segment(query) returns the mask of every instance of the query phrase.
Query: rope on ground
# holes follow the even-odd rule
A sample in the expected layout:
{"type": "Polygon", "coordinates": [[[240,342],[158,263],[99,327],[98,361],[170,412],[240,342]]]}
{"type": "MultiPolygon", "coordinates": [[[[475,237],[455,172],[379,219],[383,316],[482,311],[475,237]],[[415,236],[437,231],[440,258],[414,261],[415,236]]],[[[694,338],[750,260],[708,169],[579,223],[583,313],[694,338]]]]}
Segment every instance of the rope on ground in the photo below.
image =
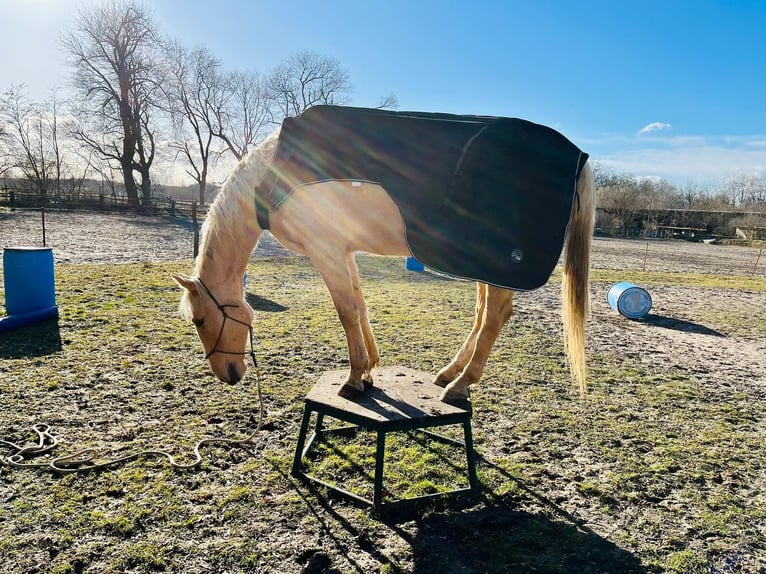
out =
{"type": "Polygon", "coordinates": [[[195,460],[188,464],[179,463],[169,452],[162,450],[144,450],[98,463],[94,462],[99,452],[94,449],[84,449],[75,453],[54,458],[47,462],[29,462],[35,457],[51,453],[60,443],[58,437],[52,433],[49,425],[42,423],[35,424],[31,429],[37,434],[37,444],[23,446],[0,439],[0,446],[8,448],[13,452],[7,456],[0,456],[0,466],[19,468],[47,468],[59,474],[81,473],[113,467],[138,459],[156,457],[165,459],[171,467],[180,470],[188,470],[198,467],[203,460],[200,450],[207,445],[222,444],[234,447],[251,443],[263,426],[265,409],[262,395],[260,374],[256,368],[256,383],[259,406],[259,417],[256,429],[248,437],[241,439],[219,438],[206,438],[197,442],[193,449],[195,460]]]}

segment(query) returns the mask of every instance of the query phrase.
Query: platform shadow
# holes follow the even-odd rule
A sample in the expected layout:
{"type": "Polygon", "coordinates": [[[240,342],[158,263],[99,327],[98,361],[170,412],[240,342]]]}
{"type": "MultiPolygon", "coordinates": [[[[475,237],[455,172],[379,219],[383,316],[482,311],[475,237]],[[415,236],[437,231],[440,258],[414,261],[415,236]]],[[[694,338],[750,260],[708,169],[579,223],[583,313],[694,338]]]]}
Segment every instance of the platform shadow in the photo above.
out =
{"type": "MultiPolygon", "coordinates": [[[[477,572],[488,573],[531,572],[568,572],[584,574],[610,572],[645,574],[646,570],[635,556],[589,530],[575,524],[550,518],[544,515],[502,506],[485,506],[462,512],[443,512],[430,514],[415,521],[418,530],[409,540],[415,558],[412,574],[423,574],[435,572],[477,572]]],[[[407,532],[401,529],[400,536],[407,538],[407,532]]]]}
{"type": "Polygon", "coordinates": [[[28,325],[10,331],[0,332],[0,359],[13,359],[44,356],[61,351],[62,345],[58,319],[53,318],[41,322],[28,325]]]}
{"type": "Polygon", "coordinates": [[[411,545],[416,562],[412,572],[418,574],[443,571],[495,573],[520,572],[562,572],[593,573],[614,572],[644,574],[648,572],[637,557],[596,533],[581,520],[538,493],[487,459],[479,456],[479,464],[503,475],[504,479],[515,484],[510,494],[499,495],[484,487],[471,506],[471,498],[466,498],[460,503],[444,506],[436,512],[413,514],[420,512],[417,508],[398,510],[385,516],[383,520],[411,545]],[[413,520],[417,527],[415,534],[409,535],[413,520]],[[536,508],[534,512],[519,508],[523,506],[536,508]]]}
{"type": "MultiPolygon", "coordinates": [[[[583,574],[614,572],[629,574],[649,574],[638,558],[592,530],[585,523],[482,457],[480,464],[488,465],[514,483],[508,494],[499,495],[484,486],[480,495],[439,498],[385,510],[373,517],[389,529],[391,533],[410,547],[407,571],[413,574],[431,574],[435,572],[456,572],[502,574],[513,572],[575,572],[583,574]]],[[[344,510],[343,498],[320,486],[302,482],[294,485],[306,507],[332,539],[332,544],[346,553],[349,538],[366,554],[393,571],[400,571],[401,551],[391,553],[390,545],[382,544],[369,535],[369,524],[354,519],[355,514],[344,510]]],[[[354,572],[367,572],[362,564],[349,557],[354,572]]],[[[329,565],[324,572],[336,574],[341,571],[329,565]]]]}
{"type": "Polygon", "coordinates": [[[650,314],[640,320],[649,325],[685,332],[721,337],[725,337],[725,335],[715,330],[695,322],[660,315],[650,314]]]}

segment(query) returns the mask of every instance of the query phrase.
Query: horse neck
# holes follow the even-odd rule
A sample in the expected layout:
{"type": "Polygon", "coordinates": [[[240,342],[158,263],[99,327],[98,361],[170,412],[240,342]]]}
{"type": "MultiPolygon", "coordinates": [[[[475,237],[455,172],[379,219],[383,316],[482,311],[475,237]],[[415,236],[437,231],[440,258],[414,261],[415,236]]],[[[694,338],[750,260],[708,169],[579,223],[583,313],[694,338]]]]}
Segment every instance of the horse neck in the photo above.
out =
{"type": "Polygon", "coordinates": [[[237,218],[224,230],[217,233],[211,230],[204,234],[203,241],[197,261],[196,274],[201,279],[212,289],[218,286],[237,286],[238,290],[242,290],[242,280],[247,264],[260,236],[263,232],[257,225],[255,211],[253,207],[244,202],[237,218]]]}
{"type": "Polygon", "coordinates": [[[236,284],[242,290],[242,277],[251,254],[263,232],[257,222],[254,194],[274,157],[279,131],[277,130],[260,146],[241,161],[225,183],[208,216],[220,229],[207,229],[203,236],[203,242],[197,262],[196,273],[203,281],[209,281],[213,284],[236,284]]]}

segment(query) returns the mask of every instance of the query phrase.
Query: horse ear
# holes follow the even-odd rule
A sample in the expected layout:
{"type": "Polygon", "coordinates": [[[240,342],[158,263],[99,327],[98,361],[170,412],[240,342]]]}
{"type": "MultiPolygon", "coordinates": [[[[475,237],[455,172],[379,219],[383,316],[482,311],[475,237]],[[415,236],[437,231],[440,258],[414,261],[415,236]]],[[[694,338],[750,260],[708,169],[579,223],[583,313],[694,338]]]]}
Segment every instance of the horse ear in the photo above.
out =
{"type": "Polygon", "coordinates": [[[182,288],[188,291],[193,294],[197,293],[197,285],[193,277],[188,275],[180,274],[172,274],[171,276],[174,281],[182,288]]]}

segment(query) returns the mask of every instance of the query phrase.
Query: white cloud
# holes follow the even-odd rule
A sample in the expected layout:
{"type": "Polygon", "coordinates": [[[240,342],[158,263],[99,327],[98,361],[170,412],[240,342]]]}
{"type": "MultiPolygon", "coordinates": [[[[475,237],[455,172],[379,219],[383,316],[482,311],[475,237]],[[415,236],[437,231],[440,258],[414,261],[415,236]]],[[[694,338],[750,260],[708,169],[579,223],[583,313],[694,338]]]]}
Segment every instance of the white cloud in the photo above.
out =
{"type": "Polygon", "coordinates": [[[682,182],[688,179],[720,180],[740,174],[766,176],[766,148],[758,144],[764,140],[763,136],[698,137],[672,138],[658,142],[624,146],[615,145],[605,153],[594,152],[594,159],[618,172],[628,173],[641,177],[660,177],[673,181],[682,182]]]}
{"type": "Polygon", "coordinates": [[[639,135],[644,134],[651,133],[651,132],[668,130],[672,129],[672,125],[669,123],[657,122],[653,122],[648,124],[641,129],[637,132],[639,135]]]}

